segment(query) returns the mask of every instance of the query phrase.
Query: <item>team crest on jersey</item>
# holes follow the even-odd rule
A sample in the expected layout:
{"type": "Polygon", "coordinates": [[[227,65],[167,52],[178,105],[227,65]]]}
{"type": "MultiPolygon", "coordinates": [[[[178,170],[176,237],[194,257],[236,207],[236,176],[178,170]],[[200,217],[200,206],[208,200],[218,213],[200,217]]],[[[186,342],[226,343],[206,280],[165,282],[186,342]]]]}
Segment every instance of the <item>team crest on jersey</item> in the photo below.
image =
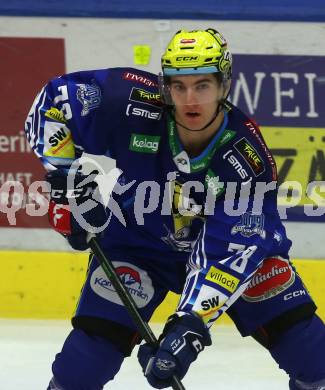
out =
{"type": "Polygon", "coordinates": [[[256,271],[249,285],[242,295],[243,299],[249,302],[258,302],[266,300],[279,294],[288,289],[295,281],[295,273],[291,265],[288,260],[280,258],[267,258],[264,262],[261,268],[256,271]]]}
{"type": "Polygon", "coordinates": [[[83,107],[81,112],[81,116],[85,116],[89,114],[90,111],[100,106],[101,100],[101,92],[100,88],[97,84],[93,83],[94,84],[76,84],[78,85],[78,89],[76,95],[78,100],[82,105],[83,107]]]}
{"type": "Polygon", "coordinates": [[[250,237],[256,234],[260,236],[261,238],[265,239],[266,235],[264,228],[264,214],[257,215],[246,212],[241,216],[241,220],[231,229],[231,234],[234,235],[238,233],[245,237],[250,237]]]}
{"type": "Polygon", "coordinates": [[[264,162],[255,149],[246,139],[247,138],[242,138],[233,145],[236,149],[246,161],[253,172],[255,176],[258,176],[264,172],[265,170],[264,162]]]}

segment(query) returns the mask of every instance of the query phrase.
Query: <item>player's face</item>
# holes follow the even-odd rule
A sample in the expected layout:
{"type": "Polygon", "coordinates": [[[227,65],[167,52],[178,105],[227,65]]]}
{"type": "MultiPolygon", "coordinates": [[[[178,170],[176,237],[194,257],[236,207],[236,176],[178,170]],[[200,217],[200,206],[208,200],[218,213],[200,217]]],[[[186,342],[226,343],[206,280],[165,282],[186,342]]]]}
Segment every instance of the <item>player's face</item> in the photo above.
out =
{"type": "Polygon", "coordinates": [[[223,87],[218,82],[213,74],[203,74],[201,75],[192,75],[172,76],[169,85],[171,97],[175,106],[175,116],[177,120],[186,126],[193,129],[198,129],[205,125],[215,114],[218,102],[222,98],[223,92],[223,87]]]}

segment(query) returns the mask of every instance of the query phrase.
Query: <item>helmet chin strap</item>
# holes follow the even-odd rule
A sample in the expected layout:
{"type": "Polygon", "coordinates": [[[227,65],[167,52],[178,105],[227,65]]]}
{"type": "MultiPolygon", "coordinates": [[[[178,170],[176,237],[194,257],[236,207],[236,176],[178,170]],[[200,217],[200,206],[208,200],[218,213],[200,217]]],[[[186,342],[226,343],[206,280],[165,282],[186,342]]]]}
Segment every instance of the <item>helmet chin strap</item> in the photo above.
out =
{"type": "Polygon", "coordinates": [[[224,106],[224,99],[222,99],[219,103],[215,112],[211,119],[206,125],[201,128],[197,129],[191,129],[187,127],[183,124],[177,121],[173,112],[170,109],[170,114],[175,123],[185,129],[192,132],[198,132],[203,131],[212,124],[217,117],[221,111],[223,106],[224,106]]]}

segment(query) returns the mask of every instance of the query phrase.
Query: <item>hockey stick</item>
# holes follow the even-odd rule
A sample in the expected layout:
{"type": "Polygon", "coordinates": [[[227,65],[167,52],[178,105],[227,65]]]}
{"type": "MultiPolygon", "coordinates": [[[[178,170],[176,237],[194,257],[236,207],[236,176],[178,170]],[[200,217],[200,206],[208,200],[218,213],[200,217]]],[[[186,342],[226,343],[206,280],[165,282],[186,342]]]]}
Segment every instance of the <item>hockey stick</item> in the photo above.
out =
{"type": "MultiPolygon", "coordinates": [[[[137,307],[133,299],[126,288],[122,283],[113,265],[110,260],[106,257],[101,248],[96,238],[92,237],[89,241],[89,245],[94,255],[95,255],[99,262],[106,275],[109,279],[123,303],[130,316],[134,322],[140,334],[147,343],[153,346],[158,346],[158,341],[147,322],[144,321],[140,315],[137,307]]],[[[185,390],[185,388],[178,377],[175,375],[173,375],[172,380],[172,388],[175,390],[185,390]]]]}

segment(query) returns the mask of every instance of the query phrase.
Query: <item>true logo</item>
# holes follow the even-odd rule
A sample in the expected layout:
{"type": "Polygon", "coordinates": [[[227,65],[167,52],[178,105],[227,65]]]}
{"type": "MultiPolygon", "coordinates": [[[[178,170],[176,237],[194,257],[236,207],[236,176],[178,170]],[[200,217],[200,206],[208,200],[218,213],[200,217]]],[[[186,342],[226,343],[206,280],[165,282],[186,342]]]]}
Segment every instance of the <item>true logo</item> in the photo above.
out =
{"type": "Polygon", "coordinates": [[[263,161],[257,152],[253,147],[246,139],[247,138],[242,138],[233,145],[236,149],[246,161],[256,177],[262,174],[265,170],[264,162],[263,161]]]}
{"type": "Polygon", "coordinates": [[[148,91],[143,89],[133,87],[130,94],[129,100],[135,102],[147,104],[155,107],[163,105],[162,104],[161,99],[159,93],[151,92],[148,91]]]}

